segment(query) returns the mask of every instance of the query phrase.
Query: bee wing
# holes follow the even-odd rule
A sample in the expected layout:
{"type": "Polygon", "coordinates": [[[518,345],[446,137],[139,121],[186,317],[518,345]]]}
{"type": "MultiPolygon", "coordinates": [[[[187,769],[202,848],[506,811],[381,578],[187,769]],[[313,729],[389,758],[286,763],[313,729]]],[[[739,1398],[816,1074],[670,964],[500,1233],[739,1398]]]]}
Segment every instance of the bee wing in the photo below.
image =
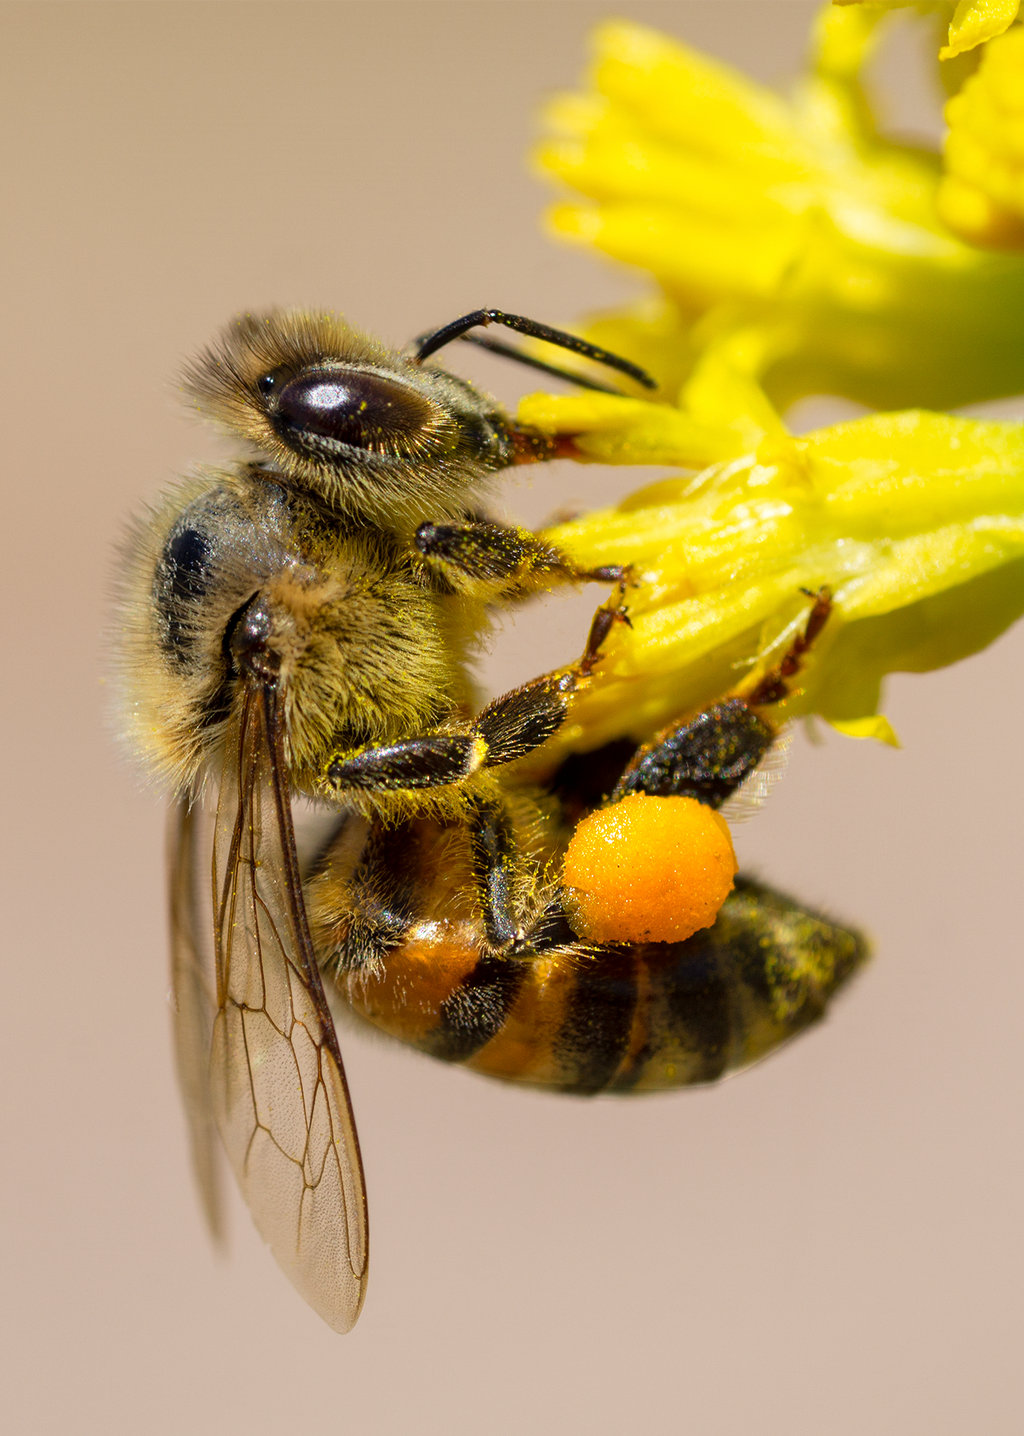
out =
{"type": "Polygon", "coordinates": [[[295,1287],[332,1328],[342,1333],[354,1326],[365,1292],[368,1238],[364,1184],[357,1138],[341,1058],[308,931],[294,840],[277,688],[250,684],[228,738],[214,840],[214,924],[218,1008],[212,1032],[210,1087],[218,1129],[257,1227],[295,1287]]]}
{"type": "MultiPolygon", "coordinates": [[[[170,860],[170,911],[174,1046],[179,1085],[189,1123],[192,1164],[209,1230],[217,1242],[223,1240],[222,1161],[209,1085],[209,1060],[216,1007],[216,987],[208,917],[202,917],[199,881],[202,851],[209,846],[210,815],[197,798],[193,803],[183,799],[173,811],[169,836],[170,860]]],[[[208,878],[202,892],[208,898],[208,878]]]]}

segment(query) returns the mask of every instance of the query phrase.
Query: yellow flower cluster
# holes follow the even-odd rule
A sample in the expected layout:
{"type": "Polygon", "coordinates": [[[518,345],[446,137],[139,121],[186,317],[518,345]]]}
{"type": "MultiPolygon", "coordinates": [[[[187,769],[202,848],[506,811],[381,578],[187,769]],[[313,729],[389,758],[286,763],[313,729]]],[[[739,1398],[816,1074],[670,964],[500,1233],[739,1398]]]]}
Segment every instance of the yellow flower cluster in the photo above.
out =
{"type": "MultiPolygon", "coordinates": [[[[633,628],[612,634],[598,684],[580,702],[559,746],[588,749],[625,733],[640,739],[776,659],[807,616],[806,590],[831,587],[837,607],[787,712],[820,715],[853,735],[893,739],[877,707],[885,673],[941,666],[982,647],[1024,611],[1024,427],[928,412],[1024,391],[1024,258],[979,249],[953,234],[939,215],[939,157],[896,145],[877,134],[858,79],[884,10],[827,6],[818,19],[813,66],[788,100],[646,28],[618,21],[599,28],[590,88],[556,102],[540,164],[575,194],[553,210],[554,229],[650,273],[659,291],[641,306],[594,321],[587,335],[647,367],[662,385],[658,398],[534,394],[521,403],[521,421],[571,439],[580,456],[597,462],[665,465],[677,471],[612,509],[551,529],[549,536],[587,565],[630,561],[642,583],[629,600],[633,628]],[[799,397],[822,392],[846,396],[885,412],[794,438],[781,415],[799,397]]],[[[967,39],[985,5],[959,6],[952,20],[967,39]]],[[[995,121],[1002,154],[1016,133],[995,121]]],[[[977,82],[993,67],[991,42],[977,82]]],[[[998,44],[1017,46],[1022,32],[1014,30],[998,44]]]]}
{"type": "MultiPolygon", "coordinates": [[[[849,422],[799,438],[765,437],[754,454],[712,466],[695,478],[670,478],[633,495],[616,509],[549,530],[549,537],[590,567],[628,559],[644,578],[630,604],[631,630],[617,629],[607,642],[600,682],[574,708],[575,725],[558,736],[566,747],[595,746],[625,733],[644,738],[681,713],[704,705],[735,683],[737,672],[780,652],[802,625],[809,603],[802,590],[831,587],[837,611],[820,638],[800,692],[786,703],[789,715],[816,713],[856,736],[890,737],[891,729],[876,716],[882,676],[893,670],[921,671],[946,664],[982,647],[1024,611],[1024,425],[983,423],[912,410],[849,422]]],[[[597,411],[616,401],[594,396],[582,400],[597,411]]]]}
{"type": "Polygon", "coordinates": [[[1024,261],[980,251],[953,236],[937,215],[938,158],[878,136],[857,80],[882,13],[828,7],[819,20],[814,66],[788,101],[680,44],[639,26],[616,21],[598,28],[590,93],[557,101],[549,113],[554,136],[540,151],[541,166],[581,196],[557,205],[551,217],[555,231],[650,272],[661,285],[662,303],[593,327],[594,336],[647,364],[672,394],[690,375],[697,357],[725,344],[732,367],[757,376],[777,409],[812,391],[842,394],[876,408],[912,405],[948,408],[1024,390],[1024,349],[1019,340],[1024,294],[1024,261]]]}
{"type": "MultiPolygon", "coordinates": [[[[943,79],[952,90],[965,81],[945,109],[949,132],[944,151],[945,176],[938,192],[938,211],[945,224],[957,235],[975,245],[999,249],[1024,250],[1024,29],[1014,23],[1020,15],[1019,0],[919,0],[916,9],[935,11],[948,26],[948,43],[938,50],[940,61],[963,60],[968,64],[943,68],[943,79]]],[[[914,0],[881,0],[885,9],[903,8],[914,0]]],[[[832,0],[836,5],[862,4],[864,0],[832,0]]],[[[878,13],[879,0],[871,0],[871,12],[878,13]]]]}

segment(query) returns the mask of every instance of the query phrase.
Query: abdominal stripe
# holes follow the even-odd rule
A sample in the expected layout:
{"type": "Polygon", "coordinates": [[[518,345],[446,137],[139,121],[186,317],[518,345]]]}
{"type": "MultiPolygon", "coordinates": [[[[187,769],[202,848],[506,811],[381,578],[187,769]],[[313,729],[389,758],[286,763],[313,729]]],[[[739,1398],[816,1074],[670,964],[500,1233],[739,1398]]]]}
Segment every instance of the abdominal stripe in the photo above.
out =
{"type": "Polygon", "coordinates": [[[465,974],[458,985],[440,1005],[438,1024],[428,1040],[429,1049],[434,1056],[453,1062],[465,1062],[497,1035],[509,1016],[528,970],[528,965],[522,961],[483,954],[471,971],[465,974]]]}

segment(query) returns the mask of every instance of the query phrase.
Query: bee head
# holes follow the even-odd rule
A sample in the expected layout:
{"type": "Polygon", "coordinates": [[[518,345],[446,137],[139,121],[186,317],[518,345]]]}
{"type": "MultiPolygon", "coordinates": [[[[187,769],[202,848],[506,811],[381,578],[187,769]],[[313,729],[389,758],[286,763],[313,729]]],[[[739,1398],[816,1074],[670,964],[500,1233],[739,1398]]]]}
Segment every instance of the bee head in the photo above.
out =
{"type": "Polygon", "coordinates": [[[187,368],[184,385],[200,411],[259,450],[292,484],[314,493],[333,508],[376,522],[397,525],[462,511],[483,479],[513,461],[508,422],[499,409],[465,382],[432,365],[420,366],[411,356],[392,351],[332,314],[296,310],[238,317],[218,342],[187,368]]]}

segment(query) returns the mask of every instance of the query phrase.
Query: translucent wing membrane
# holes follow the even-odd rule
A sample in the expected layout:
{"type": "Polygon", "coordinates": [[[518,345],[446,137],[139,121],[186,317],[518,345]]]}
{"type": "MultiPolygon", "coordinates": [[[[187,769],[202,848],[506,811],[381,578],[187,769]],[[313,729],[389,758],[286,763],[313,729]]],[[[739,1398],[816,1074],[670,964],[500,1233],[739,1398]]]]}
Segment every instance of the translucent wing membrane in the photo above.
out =
{"type": "Polygon", "coordinates": [[[217,1126],[258,1229],[292,1283],[329,1325],[341,1333],[353,1326],[364,1298],[367,1262],[367,1217],[361,1162],[344,1073],[311,944],[299,881],[276,690],[251,684],[228,739],[213,847],[217,1005],[212,1035],[210,1090],[217,1126]]]}
{"type": "Polygon", "coordinates": [[[222,1161],[209,1087],[209,1059],[216,1006],[216,982],[214,972],[207,884],[199,891],[198,883],[202,865],[202,851],[209,848],[211,814],[197,802],[181,802],[172,814],[170,836],[170,887],[171,969],[174,1012],[174,1046],[179,1084],[189,1124],[192,1163],[208,1225],[216,1241],[223,1238],[221,1179],[222,1161]]]}

